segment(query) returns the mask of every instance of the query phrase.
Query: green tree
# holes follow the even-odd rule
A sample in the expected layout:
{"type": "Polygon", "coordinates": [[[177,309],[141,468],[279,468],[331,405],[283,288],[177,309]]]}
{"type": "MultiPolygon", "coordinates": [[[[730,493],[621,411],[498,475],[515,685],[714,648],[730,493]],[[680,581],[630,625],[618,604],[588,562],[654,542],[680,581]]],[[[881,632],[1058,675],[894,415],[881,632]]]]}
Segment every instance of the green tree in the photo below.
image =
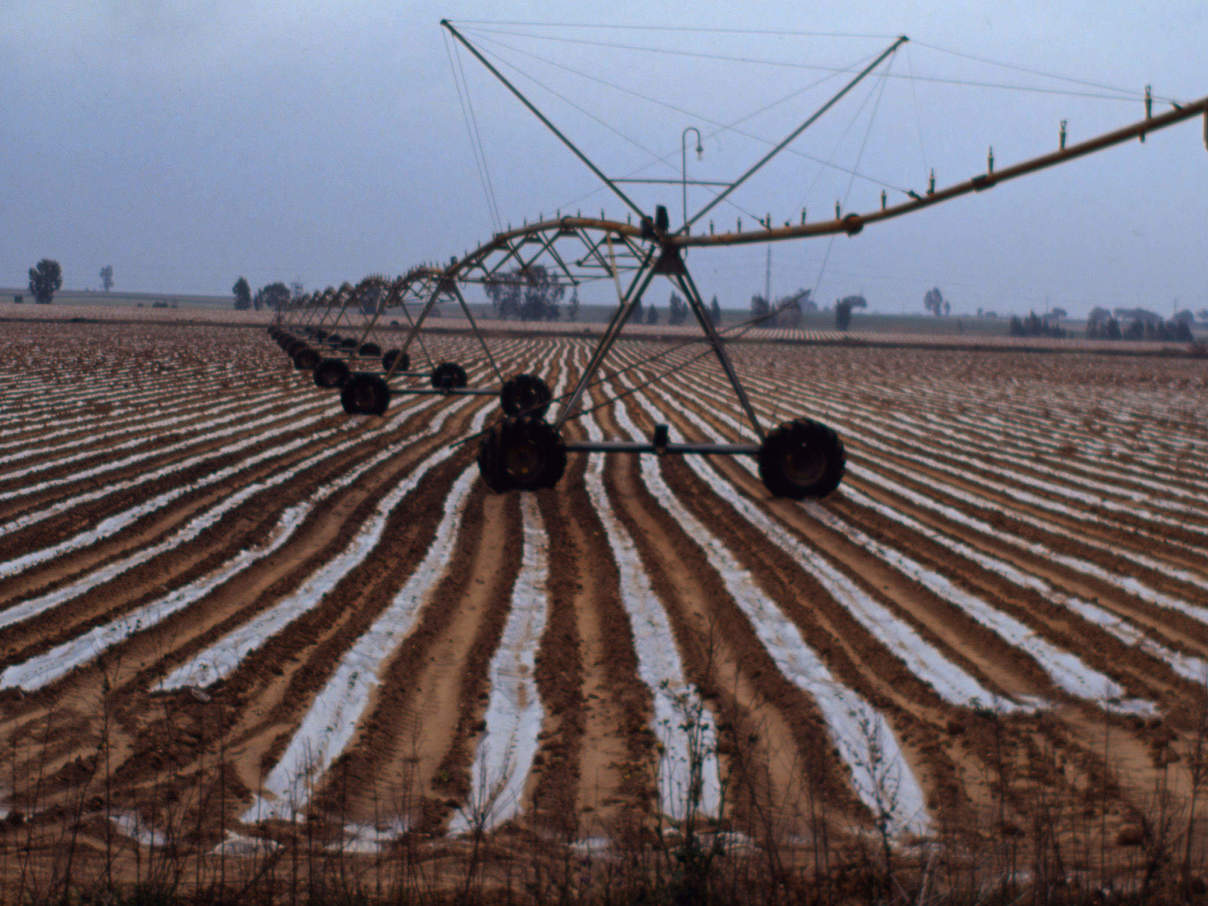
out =
{"type": "Polygon", "coordinates": [[[263,307],[278,311],[287,307],[291,297],[290,289],[282,282],[278,281],[265,286],[257,291],[253,304],[257,309],[263,307]]]}
{"type": "Polygon", "coordinates": [[[652,304],[647,307],[645,323],[650,325],[654,325],[658,323],[658,312],[656,307],[652,304]]]}
{"type": "Polygon", "coordinates": [[[48,304],[52,302],[54,293],[60,289],[62,284],[62,276],[60,263],[52,259],[41,259],[34,268],[29,269],[29,289],[39,304],[48,304]]]}
{"type": "Polygon", "coordinates": [[[924,297],[924,306],[926,310],[931,312],[934,316],[938,317],[944,314],[944,302],[941,291],[937,287],[928,291],[924,297]]]}
{"type": "Polygon", "coordinates": [[[243,276],[239,276],[232,289],[234,297],[234,308],[238,310],[246,310],[252,308],[252,298],[249,284],[243,276]]]}
{"type": "Polygon", "coordinates": [[[711,301],[709,311],[711,320],[714,326],[720,326],[722,316],[721,311],[717,297],[714,295],[711,301]]]}
{"type": "Polygon", "coordinates": [[[688,319],[689,313],[689,307],[686,301],[673,292],[670,297],[669,304],[668,323],[672,325],[679,325],[684,323],[688,319]]]}
{"type": "Polygon", "coordinates": [[[768,301],[762,294],[756,294],[751,297],[750,306],[750,314],[753,319],[757,319],[766,318],[770,312],[770,306],[768,301]]]}
{"type": "Polygon", "coordinates": [[[867,303],[864,297],[859,295],[852,295],[839,300],[835,305],[836,324],[837,330],[844,331],[849,329],[853,310],[865,308],[867,303]]]}
{"type": "Polygon", "coordinates": [[[525,268],[518,268],[510,273],[496,276],[484,284],[484,289],[500,318],[518,318],[524,320],[557,320],[559,316],[558,304],[565,292],[566,285],[561,282],[542,265],[532,265],[525,268]]]}
{"type": "Polygon", "coordinates": [[[103,288],[106,293],[110,291],[114,283],[113,276],[113,269],[112,265],[106,265],[101,269],[99,273],[103,288]]]}

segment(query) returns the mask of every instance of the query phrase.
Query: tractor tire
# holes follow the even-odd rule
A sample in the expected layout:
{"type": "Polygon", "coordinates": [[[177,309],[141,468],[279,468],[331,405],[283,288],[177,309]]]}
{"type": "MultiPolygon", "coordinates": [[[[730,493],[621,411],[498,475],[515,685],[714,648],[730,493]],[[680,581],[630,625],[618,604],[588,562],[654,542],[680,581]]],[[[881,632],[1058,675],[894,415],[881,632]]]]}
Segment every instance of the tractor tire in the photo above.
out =
{"type": "Polygon", "coordinates": [[[395,359],[399,359],[396,372],[404,372],[409,368],[410,362],[409,355],[396,349],[392,349],[386,351],[382,356],[382,364],[384,372],[390,372],[395,363],[395,359]]]}
{"type": "Polygon", "coordinates": [[[553,487],[564,473],[566,462],[566,448],[560,434],[548,423],[541,419],[509,417],[485,431],[480,441],[478,459],[480,473],[488,487],[497,492],[512,490],[531,490],[553,487]]]}
{"type": "Polygon", "coordinates": [[[351,377],[351,373],[347,364],[343,360],[331,358],[322,358],[314,370],[314,381],[316,386],[326,389],[341,388],[345,386],[351,377]]]}
{"type": "Polygon", "coordinates": [[[318,352],[308,345],[304,345],[295,351],[293,358],[294,367],[298,370],[313,371],[320,361],[320,356],[318,352]]]}
{"type": "Polygon", "coordinates": [[[371,415],[384,415],[389,403],[390,395],[388,386],[380,375],[364,372],[353,373],[341,391],[341,402],[345,411],[350,414],[371,415]]]}
{"type": "Polygon", "coordinates": [[[511,416],[529,416],[535,418],[543,418],[552,402],[552,392],[544,380],[532,374],[523,373],[514,376],[504,383],[501,393],[501,404],[505,414],[511,416]]]}
{"type": "Polygon", "coordinates": [[[773,495],[793,499],[822,498],[837,488],[845,472],[845,450],[839,437],[833,429],[820,422],[802,418],[781,424],[766,436],[758,454],[759,474],[764,484],[773,495]]]}
{"type": "Polygon", "coordinates": [[[430,377],[431,386],[440,390],[450,390],[466,386],[468,378],[464,368],[455,362],[442,362],[436,366],[430,377]]]}

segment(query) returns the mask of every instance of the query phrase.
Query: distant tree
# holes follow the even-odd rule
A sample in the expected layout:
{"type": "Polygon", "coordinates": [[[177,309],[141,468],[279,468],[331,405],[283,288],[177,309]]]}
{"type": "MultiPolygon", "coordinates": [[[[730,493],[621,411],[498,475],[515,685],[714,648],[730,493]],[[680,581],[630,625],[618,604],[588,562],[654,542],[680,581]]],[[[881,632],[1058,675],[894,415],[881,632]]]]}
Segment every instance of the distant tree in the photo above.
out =
{"type": "Polygon", "coordinates": [[[578,295],[576,286],[572,291],[572,295],[568,303],[567,309],[568,313],[568,319],[573,322],[578,320],[580,305],[580,301],[578,295]]]}
{"type": "Polygon", "coordinates": [[[253,302],[249,285],[246,279],[241,275],[234,284],[232,289],[234,297],[234,308],[238,310],[246,310],[251,308],[253,302]]]}
{"type": "Polygon", "coordinates": [[[52,259],[41,259],[35,267],[29,269],[29,288],[38,304],[50,304],[53,300],[53,296],[62,286],[62,277],[60,264],[52,259]]]}
{"type": "Polygon", "coordinates": [[[1067,335],[1066,331],[1047,315],[1043,318],[1039,317],[1033,310],[1026,319],[1020,319],[1017,315],[1011,318],[1009,330],[1012,336],[1023,337],[1038,337],[1063,338],[1067,335]]]}
{"type": "Polygon", "coordinates": [[[924,297],[924,306],[925,310],[930,311],[934,316],[939,317],[943,313],[944,301],[940,289],[937,287],[927,291],[924,297]]]}
{"type": "Polygon", "coordinates": [[[267,285],[258,290],[254,303],[258,300],[257,308],[262,307],[277,311],[282,310],[288,306],[291,296],[289,288],[282,282],[278,281],[267,285]]]}
{"type": "Polygon", "coordinates": [[[1195,318],[1194,314],[1189,310],[1180,310],[1172,316],[1171,321],[1175,323],[1185,323],[1189,325],[1193,323],[1195,318]]]}
{"type": "Polygon", "coordinates": [[[811,298],[812,290],[803,288],[777,300],[774,306],[776,314],[771,323],[785,327],[798,327],[801,321],[803,310],[813,311],[818,308],[811,298]]]}
{"type": "Polygon", "coordinates": [[[1048,313],[1048,317],[1058,321],[1069,316],[1065,308],[1057,307],[1053,307],[1048,313]]]}
{"type": "Polygon", "coordinates": [[[688,319],[689,313],[689,307],[687,303],[676,294],[672,292],[669,303],[668,323],[672,325],[679,325],[683,323],[688,319]]]}
{"type": "Polygon", "coordinates": [[[648,305],[646,308],[646,312],[645,323],[647,324],[654,325],[658,323],[658,313],[657,308],[653,305],[648,305]]]}
{"type": "Polygon", "coordinates": [[[711,301],[709,311],[711,321],[714,326],[720,326],[722,317],[721,311],[717,297],[714,295],[711,301]]]}
{"type": "Polygon", "coordinates": [[[862,309],[867,307],[866,299],[860,295],[854,295],[843,298],[835,303],[836,328],[841,331],[849,330],[853,309],[862,309]]]}
{"type": "Polygon", "coordinates": [[[1136,308],[1118,308],[1114,309],[1114,314],[1118,319],[1157,324],[1163,322],[1162,315],[1147,309],[1138,307],[1136,308]]]}
{"type": "Polygon", "coordinates": [[[1119,322],[1116,318],[1109,317],[1105,325],[1104,335],[1106,339],[1113,340],[1119,340],[1123,337],[1119,322]]]}
{"type": "Polygon", "coordinates": [[[1208,309],[1202,309],[1197,312],[1197,317],[1202,321],[1208,322],[1208,309]]]}
{"type": "Polygon", "coordinates": [[[103,289],[107,294],[114,284],[113,275],[113,269],[112,265],[106,265],[100,270],[99,274],[103,289]]]}
{"type": "Polygon", "coordinates": [[[949,316],[951,308],[950,303],[947,299],[943,303],[943,312],[944,316],[949,316]]]}
{"type": "Polygon", "coordinates": [[[770,306],[768,300],[759,294],[751,296],[750,305],[750,314],[753,319],[758,319],[765,318],[770,312],[770,306]]]}
{"type": "Polygon", "coordinates": [[[502,318],[518,318],[522,320],[557,320],[560,314],[558,304],[565,292],[565,284],[561,282],[542,265],[537,264],[523,268],[519,268],[507,274],[496,276],[485,284],[484,288],[494,307],[498,316],[502,318]]]}
{"type": "Polygon", "coordinates": [[[495,276],[484,283],[484,290],[491,301],[497,317],[504,319],[513,319],[519,316],[521,296],[521,279],[514,273],[499,276],[495,276]]]}

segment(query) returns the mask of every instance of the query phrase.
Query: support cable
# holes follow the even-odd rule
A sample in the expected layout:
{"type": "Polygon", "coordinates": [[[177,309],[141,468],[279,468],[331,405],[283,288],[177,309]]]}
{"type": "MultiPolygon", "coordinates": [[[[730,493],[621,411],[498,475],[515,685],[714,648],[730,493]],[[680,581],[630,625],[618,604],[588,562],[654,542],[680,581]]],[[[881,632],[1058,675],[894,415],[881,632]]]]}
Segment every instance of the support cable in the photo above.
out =
{"type": "Polygon", "coordinates": [[[484,144],[482,140],[474,109],[468,80],[465,75],[461,54],[459,52],[455,54],[465,93],[466,103],[469,110],[475,138],[477,142],[482,163],[483,172],[488,190],[494,216],[496,229],[498,231],[504,228],[491,178],[484,144]]]}
{"type": "MultiPolygon", "coordinates": [[[[957,51],[920,41],[918,46],[941,53],[984,64],[1055,80],[1127,95],[1129,100],[1136,100],[1143,97],[1142,93],[1112,85],[1055,74],[1018,65],[981,57],[957,51]]],[[[1171,98],[1160,98],[1171,103],[1171,98]]]]}
{"type": "MultiPolygon", "coordinates": [[[[857,168],[865,151],[888,79],[890,73],[886,72],[881,78],[866,130],[857,155],[856,164],[857,168]]],[[[822,282],[836,236],[836,234],[832,234],[829,239],[811,297],[816,296],[822,282]]],[[[854,177],[849,180],[843,198],[842,203],[845,208],[854,184],[854,177]]],[[[893,61],[889,64],[892,68],[893,61]]]]}
{"type": "Polygon", "coordinates": [[[927,153],[923,135],[921,110],[919,105],[917,89],[917,83],[914,79],[912,50],[908,48],[905,57],[911,77],[910,81],[915,112],[916,129],[918,136],[923,166],[920,172],[927,173],[929,168],[929,157],[927,153]]]}
{"type": "Polygon", "coordinates": [[[457,63],[454,58],[453,48],[450,48],[447,36],[444,36],[445,45],[455,85],[476,167],[488,209],[488,216],[492,221],[496,232],[501,229],[499,214],[485,170],[484,164],[480,159],[480,151],[479,144],[475,140],[475,131],[471,126],[471,119],[464,96],[457,63]]]}
{"type": "MultiPolygon", "coordinates": [[[[1097,99],[1134,102],[1143,95],[1138,92],[1093,82],[1063,77],[1021,67],[1014,67],[1025,73],[1099,89],[1094,92],[996,82],[988,82],[933,76],[915,76],[899,75],[894,78],[902,79],[913,78],[921,81],[972,87],[1011,90],[1097,99]]],[[[695,51],[689,51],[553,36],[508,32],[502,34],[538,40],[701,59],[713,61],[764,65],[841,73],[845,71],[841,68],[779,60],[733,56],[695,51]]],[[[1010,64],[1002,64],[969,56],[974,61],[1011,68],[1010,64]]],[[[930,49],[962,56],[932,45],[923,44],[930,49]]],[[[1175,99],[1159,98],[1172,103],[1175,99]]]]}
{"type": "MultiPolygon", "coordinates": [[[[606,129],[650,156],[657,162],[665,161],[657,153],[621,131],[605,120],[538,79],[529,72],[505,59],[497,52],[488,52],[496,62],[562,101],[606,129]]],[[[500,45],[521,54],[556,66],[560,65],[504,45],[500,45]]],[[[483,53],[488,54],[487,50],[483,49],[483,53]]],[[[500,43],[488,41],[484,43],[500,43]]],[[[567,67],[560,67],[573,71],[567,67]]]]}
{"type": "MultiPolygon", "coordinates": [[[[480,38],[485,43],[496,46],[654,105],[692,118],[715,128],[706,135],[706,140],[726,131],[771,147],[776,141],[737,128],[740,124],[788,102],[838,76],[857,72],[872,56],[867,57],[840,70],[834,71],[792,92],[729,123],[721,122],[699,113],[659,99],[564,64],[518,48],[500,41],[480,38]]],[[[508,66],[557,96],[610,130],[636,145],[655,159],[654,163],[663,163],[673,167],[674,151],[661,155],[638,144],[583,108],[536,80],[535,76],[508,62],[508,66]]],[[[844,173],[854,173],[852,169],[794,148],[787,148],[785,152],[844,173]]],[[[866,174],[856,173],[860,178],[880,187],[906,193],[906,188],[866,174]]],[[[583,195],[567,201],[562,207],[571,207],[597,194],[602,189],[596,188],[583,195]]],[[[647,164],[627,173],[623,179],[628,179],[647,169],[654,164],[647,164]]],[[[497,51],[492,54],[496,60],[507,63],[497,51]]],[[[755,217],[737,205],[732,206],[750,216],[755,217]]]]}

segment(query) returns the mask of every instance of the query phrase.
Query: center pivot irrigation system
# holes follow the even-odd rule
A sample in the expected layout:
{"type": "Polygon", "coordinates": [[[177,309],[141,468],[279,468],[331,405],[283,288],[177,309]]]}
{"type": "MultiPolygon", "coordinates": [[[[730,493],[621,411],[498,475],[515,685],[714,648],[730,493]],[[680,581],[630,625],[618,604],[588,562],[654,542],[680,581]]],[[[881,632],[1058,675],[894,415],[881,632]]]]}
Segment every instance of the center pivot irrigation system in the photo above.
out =
{"type": "Polygon", "coordinates": [[[646,213],[611,179],[447,20],[440,23],[547,128],[637,217],[637,223],[579,216],[557,217],[497,233],[490,241],[444,267],[418,266],[392,282],[376,277],[313,296],[297,310],[292,324],[279,323],[269,330],[301,369],[312,371],[317,386],[340,389],[345,410],[357,414],[384,414],[392,393],[500,394],[504,416],[479,435],[478,465],[485,482],[494,490],[551,488],[562,477],[568,452],[750,455],[758,458],[760,476],[772,495],[792,498],[821,497],[838,487],[845,470],[845,449],[834,429],[812,418],[796,418],[769,429],[758,418],[684,260],[690,247],[730,246],[860,232],[866,225],[897,217],[1126,142],[1196,116],[1204,116],[1204,141],[1208,146],[1208,97],[1155,116],[1147,93],[1145,119],[1068,147],[1063,129],[1058,150],[996,171],[991,153],[985,171],[948,187],[908,193],[908,201],[890,206],[883,191],[879,210],[835,216],[832,220],[774,227],[769,219],[760,230],[692,235],[690,228],[783,150],[909,40],[901,36],[775,146],[673,231],[664,206],[646,213]],[[568,442],[562,437],[565,424],[582,413],[586,389],[605,380],[600,369],[630,317],[657,276],[665,277],[686,301],[759,443],[672,443],[667,424],[657,424],[649,441],[568,442]],[[572,391],[561,399],[555,418],[545,417],[554,400],[546,382],[534,374],[518,374],[505,381],[460,290],[460,284],[520,281],[540,271],[570,285],[603,278],[615,281],[619,304],[572,391]],[[467,319],[499,387],[467,387],[467,371],[456,362],[433,362],[421,336],[422,327],[440,300],[454,299],[467,319]],[[411,344],[417,344],[428,367],[409,371],[411,344]],[[385,329],[382,320],[397,305],[407,325],[394,321],[385,329]],[[380,373],[362,367],[366,359],[380,365],[380,373]],[[414,319],[407,305],[421,305],[414,319]],[[326,344],[327,355],[309,344],[326,344]]]}

